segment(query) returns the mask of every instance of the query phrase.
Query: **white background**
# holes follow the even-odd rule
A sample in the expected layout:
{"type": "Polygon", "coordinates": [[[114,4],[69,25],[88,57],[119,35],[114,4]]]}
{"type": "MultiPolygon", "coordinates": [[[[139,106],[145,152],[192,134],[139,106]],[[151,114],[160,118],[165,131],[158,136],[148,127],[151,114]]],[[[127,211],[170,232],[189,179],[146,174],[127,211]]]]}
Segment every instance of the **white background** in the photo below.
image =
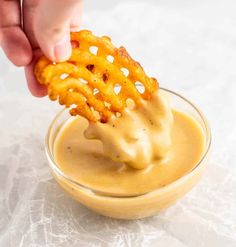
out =
{"type": "Polygon", "coordinates": [[[0,50],[0,246],[6,247],[29,246],[65,247],[70,246],[165,246],[179,247],[188,246],[208,246],[221,247],[236,246],[236,68],[236,3],[232,0],[218,1],[202,0],[156,1],[86,0],[82,28],[88,28],[98,35],[108,34],[116,45],[124,45],[133,57],[139,61],[150,75],[157,77],[161,85],[178,92],[189,98],[201,108],[211,124],[213,136],[213,150],[209,167],[203,179],[188,195],[173,206],[156,217],[135,221],[120,221],[98,216],[69,198],[59,187],[51,177],[44,152],[44,136],[51,120],[61,107],[45,98],[37,99],[28,94],[22,69],[16,68],[8,62],[0,50]]]}

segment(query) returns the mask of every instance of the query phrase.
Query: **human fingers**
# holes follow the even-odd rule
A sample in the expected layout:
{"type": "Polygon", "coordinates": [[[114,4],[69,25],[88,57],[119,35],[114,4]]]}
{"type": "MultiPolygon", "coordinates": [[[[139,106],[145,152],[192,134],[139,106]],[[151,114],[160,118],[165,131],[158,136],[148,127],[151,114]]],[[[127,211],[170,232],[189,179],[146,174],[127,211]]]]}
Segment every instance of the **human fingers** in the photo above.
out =
{"type": "Polygon", "coordinates": [[[21,27],[21,17],[20,0],[14,0],[8,1],[0,0],[0,44],[9,60],[17,66],[24,66],[30,63],[32,56],[32,50],[29,42],[21,27]]]}
{"type": "MultiPolygon", "coordinates": [[[[33,27],[35,36],[39,46],[45,55],[51,60],[56,62],[61,61],[67,60],[70,56],[72,50],[70,40],[70,31],[71,21],[76,19],[72,19],[75,15],[75,11],[77,11],[76,15],[80,15],[82,0],[60,0],[62,1],[54,0],[41,0],[40,3],[35,12],[34,21],[34,25],[33,27]]],[[[77,24],[73,23],[74,26],[79,26],[78,22],[77,24]]]]}
{"type": "Polygon", "coordinates": [[[47,95],[47,90],[46,86],[44,86],[38,83],[34,75],[34,68],[35,64],[40,56],[42,56],[42,54],[41,50],[37,49],[38,50],[34,50],[34,56],[30,64],[26,66],[25,67],[25,74],[28,86],[29,89],[32,94],[33,95],[37,97],[42,97],[46,95],[47,95]]]}

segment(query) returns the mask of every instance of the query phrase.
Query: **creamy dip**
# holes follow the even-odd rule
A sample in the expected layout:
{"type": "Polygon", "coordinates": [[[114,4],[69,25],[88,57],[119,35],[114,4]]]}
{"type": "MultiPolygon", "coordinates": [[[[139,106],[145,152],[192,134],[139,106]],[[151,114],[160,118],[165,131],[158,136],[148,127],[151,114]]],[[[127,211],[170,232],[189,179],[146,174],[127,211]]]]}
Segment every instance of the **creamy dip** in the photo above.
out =
{"type": "Polygon", "coordinates": [[[166,185],[176,180],[193,169],[197,164],[202,156],[205,146],[205,141],[202,129],[198,123],[190,116],[184,113],[174,109],[170,109],[168,103],[161,94],[157,93],[153,98],[151,102],[143,102],[139,109],[126,109],[121,118],[113,118],[106,124],[89,124],[88,121],[80,117],[72,117],[66,122],[57,135],[54,146],[54,152],[55,160],[61,171],[69,177],[81,184],[97,191],[111,195],[127,196],[143,194],[166,185]]]}

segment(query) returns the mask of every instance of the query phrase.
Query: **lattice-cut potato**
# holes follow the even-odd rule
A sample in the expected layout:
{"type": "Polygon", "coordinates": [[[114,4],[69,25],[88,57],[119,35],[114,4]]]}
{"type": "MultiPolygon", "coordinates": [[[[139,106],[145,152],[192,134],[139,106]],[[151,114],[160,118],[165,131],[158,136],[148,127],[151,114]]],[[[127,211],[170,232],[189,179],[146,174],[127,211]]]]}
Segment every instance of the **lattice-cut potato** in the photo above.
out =
{"type": "Polygon", "coordinates": [[[127,100],[131,99],[138,105],[141,99],[147,100],[151,98],[152,94],[158,89],[157,79],[148,77],[139,63],[131,58],[124,47],[116,48],[111,42],[110,38],[106,36],[101,37],[97,37],[87,30],[71,33],[71,41],[73,45],[72,54],[70,58],[65,62],[53,63],[44,56],[39,59],[35,66],[35,75],[39,83],[47,86],[48,90],[48,94],[51,100],[58,100],[60,104],[64,105],[71,108],[70,113],[73,115],[80,115],[93,122],[99,121],[103,122],[107,122],[112,114],[117,114],[122,115],[122,111],[127,105],[127,100]],[[142,85],[144,89],[142,93],[137,89],[137,83],[142,85]],[[117,90],[113,90],[116,86],[117,90]]]}

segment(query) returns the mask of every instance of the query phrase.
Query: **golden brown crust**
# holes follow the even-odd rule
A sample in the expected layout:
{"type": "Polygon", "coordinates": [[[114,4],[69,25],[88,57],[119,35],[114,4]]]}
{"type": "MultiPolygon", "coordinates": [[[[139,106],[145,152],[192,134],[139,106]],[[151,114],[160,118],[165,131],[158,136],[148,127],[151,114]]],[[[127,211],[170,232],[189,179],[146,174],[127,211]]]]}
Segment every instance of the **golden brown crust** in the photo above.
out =
{"type": "Polygon", "coordinates": [[[126,99],[131,98],[138,104],[141,99],[149,99],[154,91],[158,90],[158,84],[156,79],[148,77],[139,63],[132,59],[124,47],[117,48],[113,46],[109,37],[105,36],[99,37],[94,36],[89,30],[83,30],[79,32],[71,33],[71,40],[74,44],[78,44],[73,49],[71,57],[66,62],[56,63],[51,62],[44,56],[39,59],[35,67],[34,72],[37,79],[41,84],[47,85],[48,89],[48,94],[51,100],[59,100],[59,103],[67,107],[76,106],[69,111],[73,115],[80,115],[86,118],[90,121],[97,122],[95,121],[107,122],[110,116],[117,112],[121,112],[126,106],[126,99]],[[141,95],[138,91],[135,84],[137,82],[141,83],[145,88],[145,92],[141,95]],[[117,84],[121,86],[120,92],[116,95],[114,88],[117,84]],[[125,75],[122,69],[126,69],[129,75],[125,75]],[[93,48],[97,49],[97,52],[90,50],[93,48]],[[109,62],[109,58],[114,60],[109,62]]]}

